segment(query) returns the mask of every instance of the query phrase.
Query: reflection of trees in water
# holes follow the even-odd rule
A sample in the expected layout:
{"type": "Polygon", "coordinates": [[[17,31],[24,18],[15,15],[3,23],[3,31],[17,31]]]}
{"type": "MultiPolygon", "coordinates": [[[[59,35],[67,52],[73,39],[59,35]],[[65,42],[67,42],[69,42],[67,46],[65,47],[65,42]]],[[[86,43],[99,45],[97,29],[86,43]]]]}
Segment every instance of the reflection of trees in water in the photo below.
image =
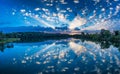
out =
{"type": "Polygon", "coordinates": [[[3,52],[5,48],[4,44],[2,43],[0,43],[0,51],[3,52]]]}
{"type": "Polygon", "coordinates": [[[99,41],[91,40],[81,39],[82,42],[87,41],[95,42],[96,44],[100,44],[101,49],[106,49],[110,47],[112,45],[120,50],[120,43],[118,42],[105,41],[99,41]]]}
{"type": "MultiPolygon", "coordinates": [[[[120,43],[108,41],[99,41],[87,40],[90,41],[97,43],[95,44],[100,44],[101,49],[106,49],[110,47],[112,45],[120,50],[120,43]]],[[[0,43],[0,51],[3,52],[5,48],[13,48],[15,46],[11,43],[6,43],[8,44],[0,43]]],[[[82,42],[87,41],[86,39],[81,39],[82,42]]]]}
{"type": "Polygon", "coordinates": [[[106,41],[101,41],[100,44],[101,48],[104,49],[109,48],[111,44],[110,42],[106,41]]]}
{"type": "Polygon", "coordinates": [[[120,43],[113,43],[112,45],[118,48],[120,52],[120,43]]]}
{"type": "Polygon", "coordinates": [[[13,48],[15,46],[11,43],[5,44],[4,43],[0,43],[0,51],[3,52],[4,52],[4,49],[7,48],[13,48]]]}
{"type": "Polygon", "coordinates": [[[107,41],[100,41],[102,42],[98,41],[100,42],[96,42],[94,43],[99,43],[102,49],[106,49],[110,47],[112,45],[120,50],[120,43],[107,41]]]}

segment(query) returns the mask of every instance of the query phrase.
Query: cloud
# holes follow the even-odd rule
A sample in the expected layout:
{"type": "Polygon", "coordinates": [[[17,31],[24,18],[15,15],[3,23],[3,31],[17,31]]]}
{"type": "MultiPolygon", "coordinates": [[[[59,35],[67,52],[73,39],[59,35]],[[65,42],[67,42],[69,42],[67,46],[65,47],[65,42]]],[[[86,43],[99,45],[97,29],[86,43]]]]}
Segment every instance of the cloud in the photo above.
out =
{"type": "Polygon", "coordinates": [[[120,9],[120,5],[116,6],[116,9],[113,15],[117,15],[119,13],[120,9]]]}
{"type": "MultiPolygon", "coordinates": [[[[23,15],[31,18],[37,21],[38,22],[40,22],[38,24],[42,23],[44,26],[53,28],[54,30],[55,28],[55,27],[47,22],[41,18],[40,19],[39,15],[36,15],[32,13],[26,12],[27,13],[23,13],[23,15]]],[[[32,25],[35,26],[37,25],[32,25]]],[[[29,23],[29,22],[28,21],[28,23],[29,23]]]]}
{"type": "Polygon", "coordinates": [[[25,9],[21,9],[20,12],[23,13],[27,11],[25,9]]]}
{"type": "Polygon", "coordinates": [[[84,18],[79,17],[81,16],[76,16],[72,22],[70,22],[69,29],[73,30],[74,29],[77,27],[79,27],[85,24],[86,24],[87,20],[84,18]]]}
{"type": "Polygon", "coordinates": [[[61,4],[66,4],[68,3],[64,1],[66,0],[60,0],[61,4]]]}
{"type": "Polygon", "coordinates": [[[74,0],[74,3],[79,3],[79,0],[74,0]]]}
{"type": "Polygon", "coordinates": [[[41,9],[39,8],[35,8],[35,11],[39,11],[41,9]]]}
{"type": "Polygon", "coordinates": [[[63,23],[67,23],[68,25],[69,21],[70,20],[66,19],[67,17],[67,16],[61,13],[59,13],[57,14],[58,18],[58,22],[59,21],[63,23]]]}
{"type": "Polygon", "coordinates": [[[79,56],[80,54],[86,52],[86,48],[83,46],[71,41],[72,42],[69,42],[70,49],[71,48],[74,52],[75,54],[79,56]]]}
{"type": "Polygon", "coordinates": [[[81,29],[82,30],[99,30],[103,29],[110,30],[120,30],[120,25],[119,27],[120,21],[119,19],[115,19],[113,20],[107,20],[99,21],[95,23],[94,24],[94,25],[81,29]]]}
{"type": "Polygon", "coordinates": [[[49,24],[45,21],[40,18],[35,16],[30,16],[39,22],[45,25],[45,26],[50,27],[54,29],[56,28],[52,25],[50,24],[49,24]]]}

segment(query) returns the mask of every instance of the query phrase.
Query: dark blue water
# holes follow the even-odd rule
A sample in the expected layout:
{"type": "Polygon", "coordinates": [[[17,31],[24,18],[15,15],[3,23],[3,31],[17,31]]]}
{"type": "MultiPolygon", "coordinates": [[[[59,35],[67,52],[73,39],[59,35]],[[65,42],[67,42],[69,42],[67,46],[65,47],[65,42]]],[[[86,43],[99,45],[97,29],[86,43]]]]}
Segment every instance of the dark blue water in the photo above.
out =
{"type": "Polygon", "coordinates": [[[98,42],[97,44],[93,42],[89,41],[83,41],[75,39],[67,39],[65,40],[51,40],[43,42],[29,43],[13,43],[14,47],[10,48],[4,48],[4,50],[0,52],[0,74],[120,74],[120,53],[119,48],[115,47],[112,45],[111,44],[108,48],[104,48],[104,50],[101,45],[98,42]]]}

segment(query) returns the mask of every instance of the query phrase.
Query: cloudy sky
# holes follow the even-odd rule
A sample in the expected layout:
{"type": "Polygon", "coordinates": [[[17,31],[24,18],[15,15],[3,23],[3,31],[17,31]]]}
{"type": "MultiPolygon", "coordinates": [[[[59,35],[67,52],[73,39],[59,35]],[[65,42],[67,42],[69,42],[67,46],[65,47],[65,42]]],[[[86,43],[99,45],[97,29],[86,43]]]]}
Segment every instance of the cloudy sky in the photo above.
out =
{"type": "Polygon", "coordinates": [[[84,30],[99,30],[103,28],[106,29],[120,29],[120,0],[0,0],[0,27],[9,27],[28,26],[33,26],[50,27],[54,29],[56,28],[54,27],[67,27],[71,30],[77,29],[84,30]]]}

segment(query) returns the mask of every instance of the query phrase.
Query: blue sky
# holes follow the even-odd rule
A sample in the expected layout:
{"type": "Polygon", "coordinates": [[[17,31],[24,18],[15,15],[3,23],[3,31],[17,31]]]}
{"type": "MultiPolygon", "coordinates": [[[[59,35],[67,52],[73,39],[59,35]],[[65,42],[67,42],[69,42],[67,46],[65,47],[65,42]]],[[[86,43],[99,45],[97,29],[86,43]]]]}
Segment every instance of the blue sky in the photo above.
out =
{"type": "Polygon", "coordinates": [[[53,28],[58,27],[62,27],[66,26],[67,27],[71,30],[73,30],[76,28],[80,29],[81,30],[94,30],[92,29],[98,30],[103,28],[106,29],[112,29],[112,27],[119,29],[120,20],[120,1],[118,0],[0,0],[0,27],[9,27],[28,26],[34,26],[49,27],[53,28]]]}

